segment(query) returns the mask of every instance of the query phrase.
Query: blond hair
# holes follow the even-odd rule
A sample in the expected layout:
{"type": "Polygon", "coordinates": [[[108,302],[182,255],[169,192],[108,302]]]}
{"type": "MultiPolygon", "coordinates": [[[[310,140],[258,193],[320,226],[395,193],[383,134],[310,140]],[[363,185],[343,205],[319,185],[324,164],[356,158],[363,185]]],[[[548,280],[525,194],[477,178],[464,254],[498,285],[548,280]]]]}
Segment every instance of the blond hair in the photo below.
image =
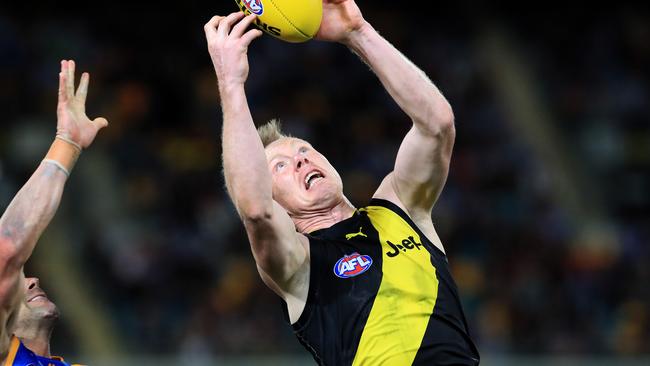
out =
{"type": "Polygon", "coordinates": [[[281,129],[281,123],[279,119],[272,119],[266,123],[258,128],[257,129],[258,134],[262,142],[264,147],[266,147],[272,143],[282,138],[292,137],[292,136],[284,134],[281,129]]]}

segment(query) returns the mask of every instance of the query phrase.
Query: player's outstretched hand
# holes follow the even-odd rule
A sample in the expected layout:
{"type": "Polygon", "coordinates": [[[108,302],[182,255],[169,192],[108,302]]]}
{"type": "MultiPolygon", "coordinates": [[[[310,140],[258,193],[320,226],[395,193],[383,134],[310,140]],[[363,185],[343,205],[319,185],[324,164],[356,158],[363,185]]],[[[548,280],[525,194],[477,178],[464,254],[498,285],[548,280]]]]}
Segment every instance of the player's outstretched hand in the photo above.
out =
{"type": "Polygon", "coordinates": [[[61,63],[61,71],[59,75],[58,105],[57,108],[57,136],[76,144],[81,148],[86,148],[93,142],[99,130],[107,126],[109,121],[101,117],[91,120],[86,116],[85,105],[89,82],[90,77],[88,73],[83,73],[78,87],[75,93],[74,89],[75,79],[75,62],[71,60],[63,60],[61,63]]]}
{"type": "Polygon", "coordinates": [[[359,8],[353,0],[323,0],[323,14],[320,29],[316,35],[316,39],[335,42],[347,43],[354,32],[359,30],[365,25],[365,21],[359,8]]]}
{"type": "Polygon", "coordinates": [[[251,42],[262,35],[262,31],[258,29],[253,29],[247,30],[248,28],[256,18],[255,14],[245,16],[243,12],[235,12],[225,17],[219,16],[214,16],[205,24],[204,28],[208,45],[208,50],[210,54],[220,86],[221,87],[228,85],[240,85],[244,83],[248,77],[249,67],[247,55],[247,51],[251,42]]]}

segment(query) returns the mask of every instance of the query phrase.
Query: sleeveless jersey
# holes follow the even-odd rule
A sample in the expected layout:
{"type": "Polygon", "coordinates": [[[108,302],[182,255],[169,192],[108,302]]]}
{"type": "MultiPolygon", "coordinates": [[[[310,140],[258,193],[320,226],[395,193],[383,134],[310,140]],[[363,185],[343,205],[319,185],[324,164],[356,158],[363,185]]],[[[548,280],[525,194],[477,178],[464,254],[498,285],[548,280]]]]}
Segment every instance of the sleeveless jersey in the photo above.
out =
{"type": "Polygon", "coordinates": [[[367,207],[357,210],[354,216],[325,229],[308,234],[310,249],[310,280],[307,302],[301,315],[292,327],[298,339],[311,353],[319,365],[337,366],[348,365],[382,365],[391,366],[420,365],[479,365],[479,354],[470,336],[467,323],[462,309],[456,285],[450,273],[446,256],[426,238],[406,213],[393,203],[374,198],[367,207]]]}

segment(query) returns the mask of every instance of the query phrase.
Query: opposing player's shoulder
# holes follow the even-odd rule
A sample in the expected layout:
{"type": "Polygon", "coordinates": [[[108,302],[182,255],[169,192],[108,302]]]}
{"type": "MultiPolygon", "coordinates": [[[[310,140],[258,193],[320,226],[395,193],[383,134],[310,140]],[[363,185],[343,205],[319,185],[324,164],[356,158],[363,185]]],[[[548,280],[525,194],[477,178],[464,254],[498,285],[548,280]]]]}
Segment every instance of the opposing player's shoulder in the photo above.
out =
{"type": "MultiPolygon", "coordinates": [[[[0,364],[3,365],[5,364],[7,359],[15,355],[19,345],[20,345],[20,341],[15,337],[8,333],[7,327],[2,327],[0,330],[0,364]]],[[[5,320],[4,318],[0,320],[5,320]]]]}

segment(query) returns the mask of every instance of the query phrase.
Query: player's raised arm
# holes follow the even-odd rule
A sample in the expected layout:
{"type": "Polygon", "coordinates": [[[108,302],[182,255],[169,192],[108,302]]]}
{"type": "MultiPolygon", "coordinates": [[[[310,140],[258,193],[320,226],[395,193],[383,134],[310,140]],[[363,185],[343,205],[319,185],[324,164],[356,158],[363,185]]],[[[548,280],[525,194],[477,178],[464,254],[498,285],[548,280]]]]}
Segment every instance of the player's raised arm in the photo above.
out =
{"type": "Polygon", "coordinates": [[[296,233],[294,225],[286,212],[272,198],[272,182],[264,147],[254,125],[245,94],[244,86],[249,70],[247,50],[251,42],[262,34],[258,29],[246,31],[255,18],[254,14],[244,18],[243,13],[233,13],[226,17],[215,16],[205,25],[205,29],[208,46],[217,77],[223,113],[223,130],[222,134],[223,164],[226,186],[246,229],[257,265],[261,269],[264,280],[272,279],[273,283],[267,283],[282,296],[296,270],[305,262],[306,254],[304,245],[300,242],[306,240],[302,236],[296,233]]]}
{"type": "Polygon", "coordinates": [[[0,325],[0,358],[7,352],[10,335],[7,330],[7,322],[22,297],[24,275],[22,271],[23,266],[31,254],[37,241],[58,208],[65,183],[82,149],[90,145],[99,130],[108,124],[105,118],[88,119],[85,112],[85,102],[89,80],[87,72],[83,74],[77,91],[74,90],[74,73],[75,65],[73,61],[62,61],[59,82],[56,137],[44,159],[28,181],[16,195],[0,219],[0,325]]]}
{"type": "Polygon", "coordinates": [[[425,74],[379,34],[363,17],[353,0],[323,0],[323,18],[317,39],[340,42],[346,45],[361,57],[374,71],[386,89],[401,108],[413,120],[413,126],[401,144],[393,172],[384,180],[374,197],[392,200],[397,198],[413,216],[430,212],[442,189],[446,180],[455,134],[453,112],[448,102],[425,74]]]}

